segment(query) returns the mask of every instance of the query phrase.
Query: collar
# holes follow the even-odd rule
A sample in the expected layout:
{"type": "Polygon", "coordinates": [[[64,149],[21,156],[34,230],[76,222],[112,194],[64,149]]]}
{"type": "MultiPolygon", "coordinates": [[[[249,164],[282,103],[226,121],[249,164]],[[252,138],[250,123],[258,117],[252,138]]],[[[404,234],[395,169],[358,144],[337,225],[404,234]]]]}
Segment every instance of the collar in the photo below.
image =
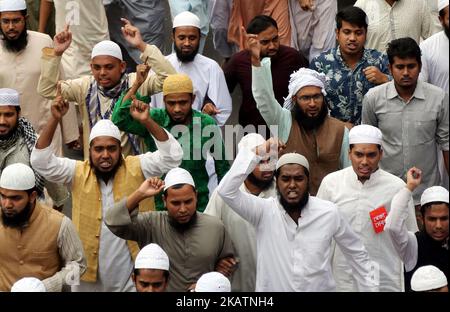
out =
{"type": "MultiPolygon", "coordinates": [[[[335,49],[334,55],[336,59],[346,67],[350,69],[345,60],[343,59],[342,54],[340,48],[340,46],[337,47],[333,49],[335,49]]],[[[370,50],[363,48],[363,53],[361,58],[358,62],[355,68],[355,69],[357,68],[369,58],[370,54],[370,50]]]]}
{"type": "MultiPolygon", "coordinates": [[[[414,98],[425,100],[424,83],[419,79],[417,82],[416,88],[411,98],[411,100],[414,98]]],[[[391,81],[387,83],[387,99],[391,100],[397,97],[401,99],[395,87],[395,81],[391,81]]]]}
{"type": "Polygon", "coordinates": [[[352,166],[347,167],[349,168],[351,179],[353,181],[360,184],[360,185],[365,186],[369,185],[373,181],[377,180],[381,173],[381,171],[380,167],[374,172],[371,175],[368,180],[366,180],[364,184],[359,180],[357,175],[354,170],[352,166]]]}
{"type": "Polygon", "coordinates": [[[188,223],[182,224],[178,223],[175,219],[168,214],[167,213],[169,225],[170,224],[177,232],[184,232],[190,229],[191,228],[197,223],[198,219],[198,212],[196,211],[189,221],[188,223]]]}

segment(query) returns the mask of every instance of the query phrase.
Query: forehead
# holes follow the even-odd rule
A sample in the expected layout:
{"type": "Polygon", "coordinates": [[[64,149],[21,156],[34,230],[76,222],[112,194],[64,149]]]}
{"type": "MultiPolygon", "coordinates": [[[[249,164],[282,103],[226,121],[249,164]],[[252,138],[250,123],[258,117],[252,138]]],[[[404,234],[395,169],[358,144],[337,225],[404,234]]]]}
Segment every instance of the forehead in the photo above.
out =
{"type": "Polygon", "coordinates": [[[361,143],[359,144],[353,144],[353,148],[351,150],[352,152],[369,153],[375,152],[379,151],[378,145],[374,144],[365,144],[367,143],[361,144],[361,143]]]}
{"type": "Polygon", "coordinates": [[[416,58],[414,57],[401,58],[396,56],[394,56],[392,65],[404,65],[419,64],[416,58]]]}
{"type": "Polygon", "coordinates": [[[366,30],[364,29],[366,28],[362,27],[356,25],[343,20],[342,22],[342,26],[341,29],[352,30],[356,31],[357,30],[366,30]]]}
{"type": "Polygon", "coordinates": [[[270,26],[270,27],[266,29],[258,34],[258,37],[260,40],[265,39],[269,39],[274,37],[278,35],[278,31],[274,26],[270,26]]]}
{"type": "Polygon", "coordinates": [[[280,168],[280,176],[294,176],[305,175],[305,172],[304,167],[298,164],[286,164],[280,168]]]}
{"type": "Polygon", "coordinates": [[[91,143],[91,147],[96,147],[115,146],[120,146],[120,142],[116,139],[112,137],[106,136],[100,136],[95,138],[94,138],[91,143]]]}
{"type": "Polygon", "coordinates": [[[22,13],[19,11],[9,11],[7,12],[1,12],[0,14],[0,18],[11,19],[13,19],[23,17],[22,13]]]}
{"type": "Polygon", "coordinates": [[[192,96],[192,94],[188,93],[173,93],[166,95],[165,98],[166,101],[190,101],[192,96]]]}
{"type": "Polygon", "coordinates": [[[16,112],[16,110],[15,106],[11,106],[11,105],[4,106],[0,105],[0,113],[5,113],[16,112]]]}
{"type": "Polygon", "coordinates": [[[193,196],[195,196],[195,191],[193,187],[189,184],[185,184],[180,188],[174,189],[176,188],[170,187],[167,191],[167,198],[173,200],[179,200],[191,198],[193,196]]]}
{"type": "Polygon", "coordinates": [[[102,66],[111,65],[120,65],[121,63],[122,62],[118,59],[112,56],[106,55],[97,55],[99,56],[95,56],[91,61],[91,64],[94,65],[102,66]]]}
{"type": "Polygon", "coordinates": [[[137,276],[140,280],[144,280],[147,282],[151,282],[156,280],[158,281],[163,278],[164,278],[164,270],[156,269],[139,269],[139,275],[137,276]]]}
{"type": "Polygon", "coordinates": [[[11,190],[3,188],[0,188],[0,195],[8,197],[18,196],[22,196],[23,197],[28,195],[29,194],[25,191],[15,190],[11,190]]]}
{"type": "Polygon", "coordinates": [[[425,215],[428,216],[440,217],[445,216],[449,217],[449,205],[445,203],[438,203],[431,205],[429,208],[425,209],[425,215]]]}
{"type": "Polygon", "coordinates": [[[297,92],[297,96],[310,95],[314,94],[321,93],[321,88],[316,86],[306,86],[302,88],[297,92]]]}
{"type": "Polygon", "coordinates": [[[201,31],[197,28],[193,26],[180,26],[175,28],[175,35],[177,36],[182,35],[189,36],[196,35],[194,36],[199,36],[199,33],[201,31]]]}

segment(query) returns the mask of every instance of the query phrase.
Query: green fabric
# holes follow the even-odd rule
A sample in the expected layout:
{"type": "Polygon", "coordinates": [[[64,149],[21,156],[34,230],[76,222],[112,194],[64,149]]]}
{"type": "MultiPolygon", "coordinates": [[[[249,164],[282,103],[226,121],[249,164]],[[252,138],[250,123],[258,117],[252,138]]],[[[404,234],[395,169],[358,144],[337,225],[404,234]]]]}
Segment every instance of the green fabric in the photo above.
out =
{"type": "MultiPolygon", "coordinates": [[[[198,201],[197,210],[203,213],[209,200],[209,194],[208,185],[209,177],[205,167],[206,163],[206,155],[204,158],[201,153],[205,144],[208,149],[214,158],[215,169],[219,183],[230,167],[229,163],[225,158],[225,150],[223,142],[220,136],[220,144],[221,150],[217,151],[220,161],[215,158],[214,147],[209,140],[215,136],[221,135],[220,129],[213,118],[207,115],[194,110],[191,123],[187,126],[189,130],[186,134],[176,130],[178,125],[173,122],[165,109],[151,108],[150,115],[153,120],[172,134],[178,140],[182,147],[184,153],[182,162],[180,166],[190,172],[195,182],[198,194],[198,201]],[[212,130],[211,133],[204,132],[206,126],[208,130],[212,130]],[[201,140],[197,139],[201,136],[201,140]]],[[[124,92],[115,105],[111,120],[123,131],[141,136],[143,139],[149,151],[155,151],[156,147],[155,143],[145,127],[140,123],[132,118],[129,112],[131,104],[131,99],[123,103],[124,92]]],[[[156,210],[165,210],[161,196],[158,196],[155,200],[156,210]]],[[[149,103],[151,99],[147,96],[142,96],[137,92],[136,98],[144,102],[149,103]]]]}

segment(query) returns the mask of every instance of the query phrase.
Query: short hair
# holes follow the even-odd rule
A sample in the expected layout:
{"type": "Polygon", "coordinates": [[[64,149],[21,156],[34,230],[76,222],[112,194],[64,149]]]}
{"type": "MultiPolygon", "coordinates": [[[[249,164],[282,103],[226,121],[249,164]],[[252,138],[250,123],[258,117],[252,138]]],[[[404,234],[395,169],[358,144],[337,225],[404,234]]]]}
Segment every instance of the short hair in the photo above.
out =
{"type": "Polygon", "coordinates": [[[353,25],[364,28],[367,32],[368,25],[367,18],[366,14],[361,8],[353,6],[350,6],[338,12],[336,16],[336,26],[339,31],[342,27],[342,22],[344,21],[353,25]]]}
{"type": "Polygon", "coordinates": [[[17,113],[20,113],[21,109],[21,107],[19,106],[15,106],[15,109],[17,113]]]}
{"type": "Polygon", "coordinates": [[[422,65],[421,56],[422,55],[421,50],[419,46],[415,40],[409,37],[404,37],[406,38],[401,38],[393,40],[388,44],[387,51],[387,55],[391,66],[394,62],[394,57],[397,57],[401,59],[411,58],[415,58],[420,65],[422,65]]]}
{"type": "Polygon", "coordinates": [[[420,210],[422,217],[425,217],[425,211],[429,208],[431,208],[431,206],[436,205],[442,204],[446,204],[447,208],[449,208],[449,204],[444,202],[431,202],[429,203],[428,203],[420,207],[420,210]]]}
{"type": "Polygon", "coordinates": [[[31,196],[32,193],[36,191],[38,193],[39,193],[37,188],[36,186],[30,189],[24,191],[29,195],[27,196],[31,196]]]}
{"type": "Polygon", "coordinates": [[[248,25],[246,31],[249,34],[258,34],[264,31],[270,27],[275,27],[278,31],[278,26],[276,21],[271,17],[266,15],[258,15],[251,20],[248,25]]]}
{"type": "MultiPolygon", "coordinates": [[[[167,281],[169,277],[169,271],[167,270],[162,270],[163,272],[163,274],[166,280],[167,281]]],[[[135,276],[139,276],[140,272],[141,269],[134,268],[134,271],[133,272],[135,276]]],[[[141,268],[144,269],[146,268],[141,268]]],[[[150,267],[149,269],[151,269],[150,267]]]]}

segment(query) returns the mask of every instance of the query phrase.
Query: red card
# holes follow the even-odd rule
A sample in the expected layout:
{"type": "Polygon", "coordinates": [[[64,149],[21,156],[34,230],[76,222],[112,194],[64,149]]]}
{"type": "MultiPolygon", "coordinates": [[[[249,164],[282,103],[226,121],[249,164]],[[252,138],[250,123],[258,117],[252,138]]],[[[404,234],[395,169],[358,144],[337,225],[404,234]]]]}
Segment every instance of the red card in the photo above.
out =
{"type": "Polygon", "coordinates": [[[382,206],[370,212],[370,216],[375,233],[381,233],[384,229],[385,224],[385,220],[387,216],[387,212],[384,206],[382,206]]]}

